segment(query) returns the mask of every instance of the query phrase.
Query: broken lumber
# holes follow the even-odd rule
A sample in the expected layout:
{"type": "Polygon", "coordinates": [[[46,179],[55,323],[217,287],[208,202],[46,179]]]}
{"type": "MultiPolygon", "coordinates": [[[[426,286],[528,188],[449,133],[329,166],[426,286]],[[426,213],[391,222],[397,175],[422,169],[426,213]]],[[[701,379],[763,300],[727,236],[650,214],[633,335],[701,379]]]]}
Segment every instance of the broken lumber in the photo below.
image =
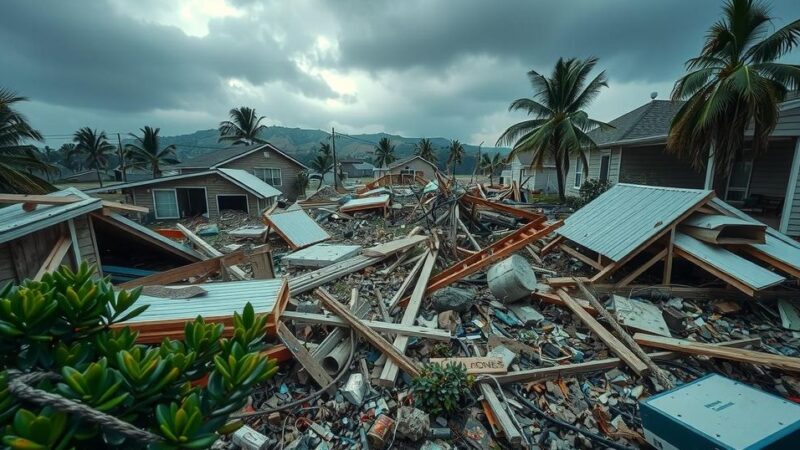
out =
{"type": "Polygon", "coordinates": [[[83,200],[83,199],[75,195],[60,196],[48,195],[36,195],[18,194],[0,193],[0,204],[11,204],[22,203],[22,207],[24,211],[29,212],[33,211],[38,204],[53,205],[58,205],[74,203],[83,200]]]}
{"type": "MultiPolygon", "coordinates": [[[[425,296],[426,288],[438,256],[438,241],[434,235],[434,248],[428,250],[415,287],[400,321],[400,325],[413,325],[418,314],[425,296]]],[[[398,365],[391,361],[387,361],[379,378],[376,383],[385,386],[394,386],[398,372],[398,365]]],[[[397,335],[394,340],[393,345],[399,352],[404,353],[407,347],[409,338],[407,336],[397,335]]]]}
{"type": "Polygon", "coordinates": [[[522,441],[522,436],[511,418],[491,386],[487,383],[480,383],[479,388],[495,419],[503,433],[507,441],[512,445],[519,446],[522,441]]]}
{"type": "MultiPolygon", "coordinates": [[[[605,359],[580,363],[559,365],[551,367],[538,368],[529,370],[513,372],[504,375],[500,375],[493,377],[501,384],[507,384],[521,382],[531,382],[562,378],[582,374],[608,370],[617,367],[625,363],[619,358],[607,358],[605,359]]],[[[750,345],[756,345],[760,343],[760,339],[756,338],[749,338],[735,341],[711,344],[716,347],[742,347],[750,345]]],[[[659,361],[677,359],[682,355],[676,352],[667,351],[647,354],[653,361],[659,361]]]]}
{"type": "MultiPolygon", "coordinates": [[[[451,335],[449,331],[445,330],[413,325],[405,325],[396,323],[372,320],[366,320],[362,319],[361,322],[373,330],[380,333],[387,333],[405,336],[413,336],[426,338],[441,341],[450,341],[451,335]]],[[[297,322],[340,327],[349,327],[349,323],[338,317],[312,313],[303,313],[292,311],[284,311],[280,317],[285,320],[292,320],[297,322]]]]}
{"type": "Polygon", "coordinates": [[[394,313],[394,311],[404,294],[416,278],[426,259],[427,253],[424,253],[419,259],[408,273],[402,284],[392,298],[388,309],[390,313],[394,313]]]}
{"type": "Polygon", "coordinates": [[[409,358],[399,351],[376,332],[371,329],[355,316],[337,300],[330,295],[327,291],[322,288],[317,288],[314,292],[317,297],[322,301],[323,305],[335,314],[350,324],[351,328],[358,333],[396,364],[401,369],[413,378],[419,376],[420,372],[416,365],[409,358]]]}
{"type": "Polygon", "coordinates": [[[308,351],[302,344],[286,326],[282,321],[277,324],[277,333],[279,337],[296,359],[303,367],[319,386],[323,388],[327,387],[333,383],[332,379],[319,363],[308,351]]]}
{"type": "Polygon", "coordinates": [[[41,281],[41,280],[45,273],[53,272],[58,269],[69,250],[70,250],[72,243],[71,239],[67,236],[61,236],[54,246],[53,248],[46,258],[42,265],[33,278],[34,281],[41,281]]]}
{"type": "Polygon", "coordinates": [[[221,265],[237,264],[245,261],[246,257],[244,251],[240,250],[229,254],[215,257],[154,274],[136,279],[117,285],[118,289],[131,289],[139,286],[154,285],[166,285],[187,280],[191,277],[206,277],[220,270],[221,265]]]}
{"type": "MultiPolygon", "coordinates": [[[[179,223],[176,223],[176,227],[182,232],[190,242],[200,249],[202,253],[211,258],[223,256],[221,252],[209,244],[186,227],[179,223]]],[[[229,272],[236,278],[242,280],[246,280],[247,278],[246,274],[242,269],[235,265],[228,267],[229,272]]]]}
{"type": "Polygon", "coordinates": [[[369,257],[387,257],[400,251],[417,245],[418,244],[429,239],[428,236],[420,235],[415,235],[398,239],[382,244],[371,247],[363,250],[362,254],[369,257]]]}
{"type": "Polygon", "coordinates": [[[642,345],[685,353],[693,355],[698,355],[765,366],[789,372],[800,372],[800,358],[788,357],[750,350],[719,347],[713,345],[685,340],[641,333],[636,333],[633,337],[635,341],[642,345]]]}
{"type": "Polygon", "coordinates": [[[145,214],[149,212],[149,208],[130,204],[122,203],[114,201],[106,200],[102,200],[101,202],[103,209],[104,214],[108,213],[112,213],[117,211],[128,212],[144,213],[145,214]]]}
{"type": "MultiPolygon", "coordinates": [[[[349,331],[343,327],[337,327],[328,333],[323,341],[316,348],[311,351],[312,356],[321,360],[327,355],[342,341],[350,338],[349,331]]],[[[351,297],[349,305],[349,309],[353,311],[354,315],[360,319],[364,318],[370,310],[369,305],[365,302],[358,302],[359,293],[357,288],[351,289],[351,297]]]]}
{"type": "Polygon", "coordinates": [[[647,355],[644,351],[621,326],[617,321],[605,308],[586,287],[582,282],[578,280],[577,285],[582,294],[612,328],[620,339],[622,339],[638,358],[647,365],[651,373],[662,387],[666,389],[672,389],[674,385],[647,355]]]}
{"type": "Polygon", "coordinates": [[[612,352],[618,356],[638,375],[643,376],[648,373],[648,366],[643,362],[627,347],[606,329],[579,304],[567,294],[564,290],[560,289],[557,293],[560,298],[564,301],[565,305],[602,341],[607,345],[612,352]]]}
{"type": "Polygon", "coordinates": [[[467,374],[504,374],[508,371],[503,361],[503,358],[499,357],[486,356],[484,357],[463,357],[441,358],[430,358],[429,361],[432,364],[438,364],[444,366],[451,364],[457,364],[466,368],[467,374]]]}

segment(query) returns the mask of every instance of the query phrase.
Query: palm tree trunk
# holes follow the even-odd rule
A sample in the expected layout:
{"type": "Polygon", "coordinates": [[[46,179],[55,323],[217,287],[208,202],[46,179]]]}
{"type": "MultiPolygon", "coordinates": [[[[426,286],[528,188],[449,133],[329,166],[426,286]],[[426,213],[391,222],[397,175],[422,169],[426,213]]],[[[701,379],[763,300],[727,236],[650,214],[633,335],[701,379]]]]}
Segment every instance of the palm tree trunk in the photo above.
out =
{"type": "Polygon", "coordinates": [[[565,196],[564,175],[563,171],[562,162],[560,158],[556,157],[555,159],[555,163],[557,179],[558,191],[559,199],[560,203],[564,204],[566,200],[565,196]]]}
{"type": "Polygon", "coordinates": [[[152,174],[154,179],[158,177],[159,170],[158,169],[158,165],[157,163],[153,163],[152,166],[152,174]]]}
{"type": "Polygon", "coordinates": [[[96,168],[96,173],[98,181],[100,187],[103,187],[102,178],[101,179],[99,168],[96,168]]]}

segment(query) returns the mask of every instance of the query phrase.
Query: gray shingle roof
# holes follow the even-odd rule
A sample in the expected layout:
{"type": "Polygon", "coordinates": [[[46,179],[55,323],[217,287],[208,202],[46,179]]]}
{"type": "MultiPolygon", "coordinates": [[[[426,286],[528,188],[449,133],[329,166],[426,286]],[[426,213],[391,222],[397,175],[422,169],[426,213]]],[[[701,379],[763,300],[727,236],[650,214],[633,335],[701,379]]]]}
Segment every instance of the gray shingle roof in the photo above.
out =
{"type": "Polygon", "coordinates": [[[598,146],[607,146],[621,141],[654,137],[666,136],[673,118],[684,102],[665,100],[653,100],[609,122],[615,129],[605,131],[598,129],[588,133],[598,146]]]}
{"type": "Polygon", "coordinates": [[[275,151],[305,169],[307,167],[290,155],[271,144],[265,144],[243,145],[235,145],[225,148],[213,151],[194,157],[175,165],[169,167],[172,168],[199,168],[208,169],[229,160],[238,158],[254,150],[264,147],[268,147],[270,151],[275,151]]]}

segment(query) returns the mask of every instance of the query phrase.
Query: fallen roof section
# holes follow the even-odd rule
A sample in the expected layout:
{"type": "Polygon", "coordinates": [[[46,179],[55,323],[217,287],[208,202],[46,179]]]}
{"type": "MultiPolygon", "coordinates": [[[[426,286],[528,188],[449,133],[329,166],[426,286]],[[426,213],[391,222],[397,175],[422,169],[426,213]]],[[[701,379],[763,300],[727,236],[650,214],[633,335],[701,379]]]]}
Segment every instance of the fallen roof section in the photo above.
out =
{"type": "Polygon", "coordinates": [[[142,225],[119,214],[101,215],[94,214],[92,218],[105,222],[114,227],[128,232],[178,256],[184,258],[189,262],[196,262],[205,259],[205,257],[191,248],[166,237],[142,225]]]}
{"type": "MultiPolygon", "coordinates": [[[[197,316],[202,316],[207,323],[225,323],[224,335],[231,335],[233,328],[233,316],[235,312],[241,312],[249,301],[257,314],[269,314],[268,329],[270,333],[274,334],[277,319],[288,301],[288,285],[284,279],[270,279],[197,284],[207,293],[194,297],[189,300],[179,300],[141,295],[134,306],[149,305],[142,314],[123,323],[116,324],[111,327],[128,327],[139,332],[138,343],[159,343],[165,337],[175,338],[183,335],[185,323],[193,321],[197,316]]],[[[187,286],[174,286],[178,288],[187,286]]]]}
{"type": "Polygon", "coordinates": [[[390,195],[386,194],[374,196],[354,199],[349,201],[340,207],[340,212],[346,212],[370,209],[385,208],[387,207],[390,199],[390,195]]]}
{"type": "Polygon", "coordinates": [[[325,267],[348,258],[356,256],[361,252],[361,247],[357,245],[344,245],[319,243],[284,256],[281,261],[287,264],[295,266],[312,267],[325,267]]]}
{"type": "Polygon", "coordinates": [[[749,221],[732,216],[722,215],[695,214],[680,223],[683,232],[703,241],[716,244],[736,244],[765,243],[765,237],[766,225],[749,221]]]}
{"type": "Polygon", "coordinates": [[[316,243],[330,239],[331,237],[323,228],[306,213],[302,210],[291,211],[274,214],[265,214],[263,217],[265,223],[276,231],[290,246],[294,250],[306,247],[316,243]]]}
{"type": "Polygon", "coordinates": [[[77,200],[69,203],[48,205],[41,204],[31,211],[26,211],[23,207],[23,203],[14,204],[0,209],[0,243],[7,242],[59,223],[61,223],[96,210],[103,208],[101,199],[90,197],[74,187],[48,194],[53,197],[77,197],[77,200]]]}
{"type": "Polygon", "coordinates": [[[674,243],[676,248],[682,256],[707,270],[738,288],[752,295],[753,291],[767,288],[782,283],[785,278],[759,266],[721,247],[710,245],[683,233],[676,233],[674,243]]]}
{"type": "Polygon", "coordinates": [[[555,232],[560,235],[606,257],[615,262],[622,260],[660,232],[670,227],[684,215],[713,196],[713,192],[709,190],[686,189],[623,184],[617,184],[566,219],[563,226],[555,232]]]}
{"type": "Polygon", "coordinates": [[[280,191],[249,172],[240,169],[218,168],[217,171],[225,178],[237,185],[264,199],[278,197],[283,194],[280,191]]]}

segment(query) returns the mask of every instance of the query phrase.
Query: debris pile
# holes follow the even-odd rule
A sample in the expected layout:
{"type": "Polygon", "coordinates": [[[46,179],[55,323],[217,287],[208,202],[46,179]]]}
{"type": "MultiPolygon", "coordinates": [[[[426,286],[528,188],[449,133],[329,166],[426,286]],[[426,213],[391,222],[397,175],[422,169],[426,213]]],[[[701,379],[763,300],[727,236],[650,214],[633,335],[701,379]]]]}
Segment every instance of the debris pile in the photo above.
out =
{"type": "MultiPolygon", "coordinates": [[[[280,373],[252,394],[250,406],[236,415],[248,425],[217,444],[219,448],[273,449],[499,448],[643,448],[659,439],[641,402],[713,372],[795,402],[800,398],[799,244],[737,212],[706,191],[674,190],[650,200],[649,217],[635,212],[630,203],[649,188],[618,185],[564,221],[529,202],[519,186],[491,189],[442,176],[430,181],[415,177],[397,185],[389,175],[347,195],[324,188],[305,201],[271,208],[263,216],[263,227],[242,223],[218,228],[243,247],[223,252],[183,225],[177,226],[206,259],[179,273],[166,272],[133,282],[137,285],[233,280],[226,284],[257,282],[250,278],[284,278],[285,301],[273,301],[274,343],[264,351],[283,362],[280,373]],[[736,269],[743,260],[758,267],[746,280],[736,269]],[[658,209],[661,202],[670,202],[671,209],[658,209]]],[[[266,293],[244,290],[246,300],[266,293]]]]}

